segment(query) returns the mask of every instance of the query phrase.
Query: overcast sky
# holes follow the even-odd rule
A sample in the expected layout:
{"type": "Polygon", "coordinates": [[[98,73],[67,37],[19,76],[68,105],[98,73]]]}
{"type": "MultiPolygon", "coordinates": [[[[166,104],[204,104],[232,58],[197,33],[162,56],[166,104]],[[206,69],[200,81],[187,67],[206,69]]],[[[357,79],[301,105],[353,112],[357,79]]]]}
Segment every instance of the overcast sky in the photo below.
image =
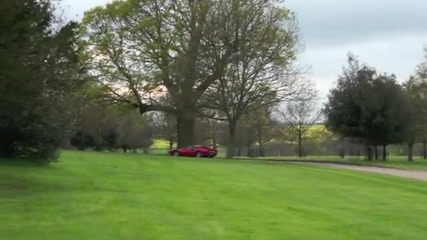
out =
{"type": "MultiPolygon", "coordinates": [[[[382,72],[394,73],[401,81],[407,79],[409,75],[413,73],[417,64],[423,60],[423,48],[427,43],[427,0],[286,0],[285,5],[297,13],[298,18],[305,45],[305,50],[300,59],[300,65],[311,67],[307,77],[313,79],[323,98],[325,97],[339,75],[346,60],[347,53],[351,52],[359,56],[362,61],[382,72]]],[[[80,17],[84,11],[93,7],[110,1],[108,0],[65,0],[65,4],[68,5],[68,17],[73,18],[80,17]]]]}

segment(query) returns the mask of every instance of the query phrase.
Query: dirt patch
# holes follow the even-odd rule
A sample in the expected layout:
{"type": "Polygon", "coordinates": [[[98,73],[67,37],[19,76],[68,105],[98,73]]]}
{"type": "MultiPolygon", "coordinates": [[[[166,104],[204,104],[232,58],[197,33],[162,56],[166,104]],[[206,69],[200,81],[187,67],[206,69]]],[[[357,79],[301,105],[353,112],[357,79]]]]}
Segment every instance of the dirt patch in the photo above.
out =
{"type": "Polygon", "coordinates": [[[332,168],[343,169],[353,170],[357,171],[374,173],[394,176],[425,181],[427,181],[427,171],[417,170],[413,170],[401,169],[381,167],[371,166],[364,166],[348,165],[333,163],[312,163],[314,162],[306,163],[299,162],[295,164],[301,164],[315,166],[320,166],[332,168]]]}

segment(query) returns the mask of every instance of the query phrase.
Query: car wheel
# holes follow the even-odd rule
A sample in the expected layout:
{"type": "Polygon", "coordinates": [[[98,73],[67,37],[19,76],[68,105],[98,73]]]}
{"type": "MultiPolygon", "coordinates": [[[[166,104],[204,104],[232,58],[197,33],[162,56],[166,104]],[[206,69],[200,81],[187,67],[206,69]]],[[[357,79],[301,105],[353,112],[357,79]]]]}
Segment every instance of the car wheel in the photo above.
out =
{"type": "Polygon", "coordinates": [[[178,157],[179,156],[179,152],[177,151],[175,151],[173,155],[174,157],[178,157]]]}
{"type": "Polygon", "coordinates": [[[202,156],[200,152],[199,151],[196,155],[197,158],[200,158],[202,156]]]}

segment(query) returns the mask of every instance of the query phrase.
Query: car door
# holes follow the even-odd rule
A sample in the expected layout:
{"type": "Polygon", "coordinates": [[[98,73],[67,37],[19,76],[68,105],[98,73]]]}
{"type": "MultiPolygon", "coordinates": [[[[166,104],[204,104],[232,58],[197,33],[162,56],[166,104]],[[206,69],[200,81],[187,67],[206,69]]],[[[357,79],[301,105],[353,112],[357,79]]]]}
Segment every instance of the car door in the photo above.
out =
{"type": "Polygon", "coordinates": [[[193,156],[194,150],[193,152],[193,147],[184,147],[180,149],[180,156],[184,156],[188,157],[193,156]]]}

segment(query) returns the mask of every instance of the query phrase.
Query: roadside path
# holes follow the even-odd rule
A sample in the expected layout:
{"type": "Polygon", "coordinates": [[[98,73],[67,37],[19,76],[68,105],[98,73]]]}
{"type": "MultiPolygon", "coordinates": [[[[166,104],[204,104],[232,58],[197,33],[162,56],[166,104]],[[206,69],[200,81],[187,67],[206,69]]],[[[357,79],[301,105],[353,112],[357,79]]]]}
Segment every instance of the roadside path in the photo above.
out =
{"type": "Polygon", "coordinates": [[[393,176],[406,178],[427,181],[427,171],[418,170],[414,170],[400,169],[383,167],[367,166],[362,166],[342,164],[332,163],[322,163],[318,162],[318,163],[311,162],[307,163],[297,162],[291,162],[297,164],[301,164],[313,166],[319,166],[332,168],[343,169],[374,173],[389,175],[393,176]]]}

